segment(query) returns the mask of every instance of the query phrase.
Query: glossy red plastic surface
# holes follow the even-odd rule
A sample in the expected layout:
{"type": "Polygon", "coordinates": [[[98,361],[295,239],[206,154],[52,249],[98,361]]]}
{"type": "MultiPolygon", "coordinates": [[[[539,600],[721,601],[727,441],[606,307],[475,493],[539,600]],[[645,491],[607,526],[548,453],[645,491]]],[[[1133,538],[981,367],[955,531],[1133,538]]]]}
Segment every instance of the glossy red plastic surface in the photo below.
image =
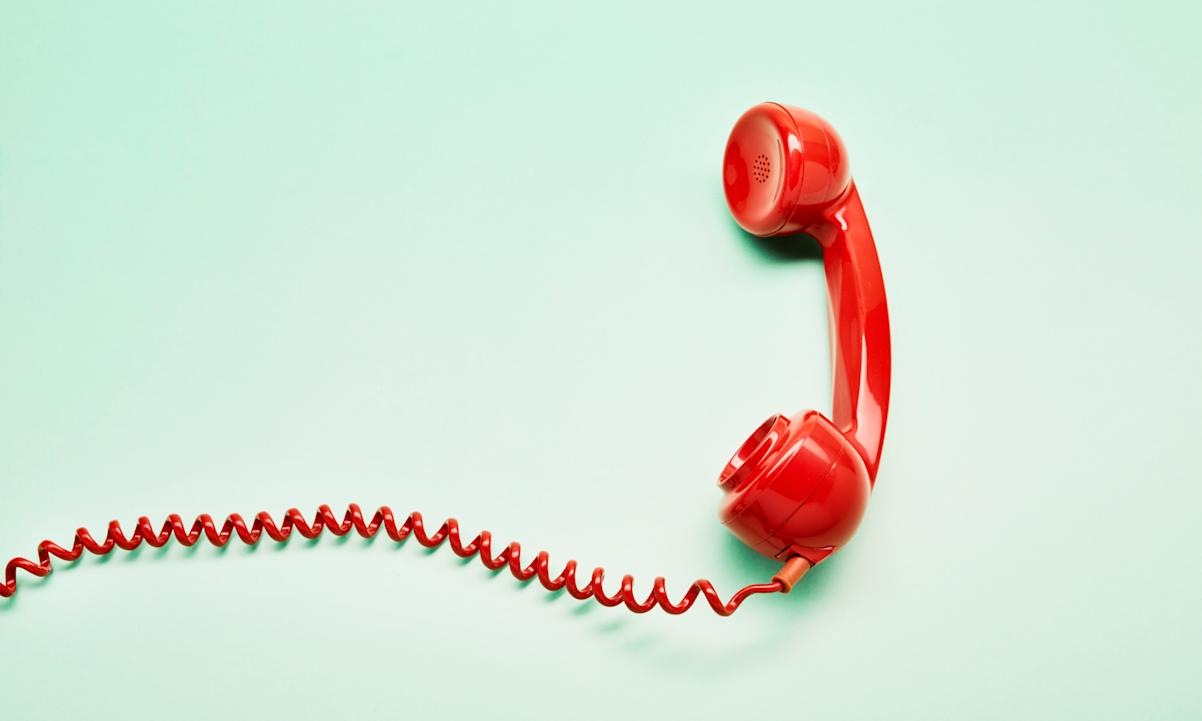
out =
{"type": "Polygon", "coordinates": [[[872,236],[857,189],[851,179],[844,144],[829,124],[809,111],[766,102],[747,111],[733,128],[724,157],[723,177],[727,201],[735,220],[748,232],[762,236],[806,233],[822,245],[829,300],[834,397],[830,419],[814,411],[770,418],[743,444],[720,475],[719,484],[726,493],[720,512],[721,519],[740,539],[767,556],[783,558],[799,555],[816,564],[849,540],[861,520],[878,469],[889,404],[891,359],[888,315],[880,266],[872,236]]]}

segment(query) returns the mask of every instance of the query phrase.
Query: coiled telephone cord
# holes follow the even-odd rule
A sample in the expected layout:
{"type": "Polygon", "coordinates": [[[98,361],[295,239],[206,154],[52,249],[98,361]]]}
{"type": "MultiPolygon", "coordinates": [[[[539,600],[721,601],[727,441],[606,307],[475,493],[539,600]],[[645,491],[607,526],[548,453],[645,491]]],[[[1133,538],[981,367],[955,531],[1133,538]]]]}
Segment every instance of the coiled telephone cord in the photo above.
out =
{"type": "Polygon", "coordinates": [[[140,517],[132,533],[127,535],[116,520],[109,522],[105,540],[98,543],[86,528],[79,528],[69,549],[47,540],[37,546],[38,562],[17,556],[7,563],[0,597],[11,597],[17,590],[17,570],[22,570],[41,578],[53,573],[52,557],[71,562],[80,558],[85,551],[101,557],[118,548],[130,552],[145,543],[158,549],[174,539],[183,546],[193,546],[203,537],[216,547],[223,547],[235,537],[247,545],[256,546],[264,535],[278,543],[286,542],[294,530],[306,539],[315,539],[326,530],[338,537],[353,532],[369,540],[383,530],[389,538],[398,543],[412,535],[423,547],[434,548],[448,541],[452,552],[465,559],[477,554],[484,565],[493,571],[507,567],[515,578],[525,582],[535,578],[551,593],[562,589],[578,600],[592,599],[606,607],[622,605],[634,613],[644,613],[658,606],[670,614],[684,614],[701,595],[717,615],[729,616],[751,595],[790,591],[793,583],[809,568],[809,563],[795,557],[768,583],[747,585],[724,603],[710,581],[702,578],[694,582],[677,603],[668,598],[664,577],[656,577],[651,593],[642,601],[635,596],[632,575],[623,576],[619,592],[609,596],[603,588],[604,569],[595,567],[584,586],[577,581],[577,562],[569,559],[556,577],[550,576],[548,552],[540,551],[530,565],[522,566],[520,544],[512,541],[494,556],[491,533],[486,530],[464,545],[457,519],[449,518],[432,533],[427,532],[421,513],[411,512],[399,525],[390,507],[381,506],[368,522],[358,504],[350,504],[341,522],[328,505],[321,505],[311,523],[295,508],[288,510],[278,524],[267,511],[256,514],[250,524],[239,514],[230,514],[219,527],[208,513],[198,516],[189,528],[178,514],[171,514],[157,533],[148,517],[140,517]]]}

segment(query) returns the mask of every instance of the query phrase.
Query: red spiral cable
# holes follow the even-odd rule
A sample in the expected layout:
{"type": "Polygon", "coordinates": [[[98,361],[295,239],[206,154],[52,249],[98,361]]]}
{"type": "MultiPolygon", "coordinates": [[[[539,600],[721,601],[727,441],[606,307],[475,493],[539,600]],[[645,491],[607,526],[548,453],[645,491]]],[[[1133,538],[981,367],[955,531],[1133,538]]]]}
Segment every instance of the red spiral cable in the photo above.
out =
{"type": "Polygon", "coordinates": [[[432,549],[448,540],[453,553],[464,558],[478,554],[482,563],[493,571],[507,566],[514,577],[524,582],[536,578],[549,592],[564,589],[577,600],[592,598],[607,607],[623,604],[632,612],[644,613],[659,605],[668,614],[682,614],[692,606],[699,595],[703,595],[712,609],[721,616],[730,616],[750,595],[788,591],[786,584],[775,578],[771,583],[748,585],[738,591],[724,604],[709,579],[696,580],[677,604],[668,599],[664,577],[656,577],[650,595],[641,602],[634,596],[632,575],[623,576],[620,590],[611,597],[603,589],[604,570],[597,566],[583,587],[576,580],[577,561],[569,559],[558,576],[550,577],[548,552],[540,551],[534,561],[523,568],[520,543],[511,541],[496,557],[492,554],[492,533],[483,530],[467,545],[462,542],[457,519],[449,518],[432,535],[426,532],[421,513],[413,512],[398,526],[391,508],[382,505],[367,523],[358,504],[350,504],[341,523],[328,505],[322,504],[313,522],[309,524],[298,509],[290,509],[278,525],[266,511],[258,513],[249,527],[240,514],[229,514],[219,530],[210,514],[199,515],[188,530],[179,514],[171,514],[157,534],[148,517],[140,517],[132,534],[127,537],[117,520],[109,522],[106,540],[99,544],[85,527],[78,529],[70,550],[46,539],[37,546],[38,563],[17,556],[7,563],[0,597],[11,597],[16,591],[18,568],[40,578],[52,574],[51,556],[70,562],[79,559],[85,550],[95,555],[105,555],[117,548],[130,551],[145,543],[156,548],[164,546],[173,536],[183,546],[193,546],[203,536],[216,547],[223,547],[235,536],[247,545],[256,545],[264,533],[277,544],[286,542],[294,529],[304,538],[314,539],[327,529],[338,537],[354,531],[364,538],[373,538],[382,528],[390,539],[399,543],[412,534],[421,545],[432,549]]]}

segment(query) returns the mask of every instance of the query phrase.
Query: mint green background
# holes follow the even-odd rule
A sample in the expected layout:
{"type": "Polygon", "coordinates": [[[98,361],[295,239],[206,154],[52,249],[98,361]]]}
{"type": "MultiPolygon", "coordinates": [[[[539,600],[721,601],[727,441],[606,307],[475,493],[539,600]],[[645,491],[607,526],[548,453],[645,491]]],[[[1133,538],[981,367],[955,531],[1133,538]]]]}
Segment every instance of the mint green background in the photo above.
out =
{"type": "Polygon", "coordinates": [[[844,135],[878,240],[894,322],[895,398],[879,486],[858,539],[789,597],[752,599],[735,618],[637,616],[549,595],[440,552],[356,540],[278,547],[147,551],[64,568],[0,605],[0,687],[5,718],[166,717],[660,718],[981,719],[1185,719],[1202,717],[1199,431],[1202,62],[1194,3],[785,3],[727,9],[631,3],[407,7],[400,3],[4,3],[0,25],[0,557],[31,554],[37,542],[117,518],[385,503],[495,534],[642,579],[665,574],[675,595],[697,576],[711,576],[724,595],[774,569],[745,551],[716,523],[714,476],[729,454],[767,414],[829,403],[824,290],[819,261],[780,261],[736,232],[722,203],[718,168],[726,132],[742,109],[765,98],[794,102],[824,113],[844,135]]]}

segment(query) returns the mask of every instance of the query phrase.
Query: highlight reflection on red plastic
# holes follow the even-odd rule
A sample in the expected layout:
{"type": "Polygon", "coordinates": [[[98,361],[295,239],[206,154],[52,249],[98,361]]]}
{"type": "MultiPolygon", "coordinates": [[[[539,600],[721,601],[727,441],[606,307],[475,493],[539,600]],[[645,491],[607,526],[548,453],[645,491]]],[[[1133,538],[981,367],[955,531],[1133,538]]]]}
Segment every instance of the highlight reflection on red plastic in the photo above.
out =
{"type": "Polygon", "coordinates": [[[295,508],[289,510],[278,525],[266,511],[256,515],[249,526],[240,514],[230,514],[219,529],[211,516],[202,513],[188,528],[179,515],[171,514],[157,533],[148,517],[140,517],[132,533],[127,536],[117,521],[110,522],[104,542],[97,542],[85,527],[78,529],[70,549],[47,540],[38,545],[38,563],[18,556],[7,563],[0,597],[11,597],[17,590],[17,569],[42,578],[53,572],[51,557],[70,562],[79,559],[85,551],[100,556],[118,549],[130,551],[144,544],[161,548],[173,538],[184,546],[193,546],[203,537],[219,548],[235,537],[247,545],[257,545],[263,535],[278,543],[286,542],[294,530],[306,539],[314,539],[326,530],[338,537],[353,532],[370,539],[383,530],[392,541],[401,542],[411,535],[423,546],[433,548],[447,541],[453,553],[465,559],[478,554],[482,563],[492,571],[508,567],[513,576],[522,581],[536,580],[549,591],[564,590],[579,601],[591,598],[605,607],[623,605],[632,612],[644,613],[658,606],[671,615],[687,612],[701,594],[716,613],[725,617],[733,613],[747,597],[755,594],[783,592],[781,581],[746,586],[735,593],[728,602],[723,602],[709,580],[696,580],[677,603],[668,598],[664,577],[656,577],[651,593],[641,601],[635,595],[632,576],[624,575],[618,593],[607,594],[602,585],[604,569],[594,568],[587,583],[580,585],[576,579],[577,562],[569,559],[558,576],[550,577],[548,552],[541,550],[529,565],[522,566],[520,543],[511,542],[493,556],[491,532],[482,531],[466,545],[462,542],[458,522],[453,518],[445,520],[433,534],[426,531],[421,513],[410,513],[399,526],[391,509],[382,505],[367,522],[359,506],[351,503],[341,522],[328,505],[321,505],[312,524],[295,508]]]}

